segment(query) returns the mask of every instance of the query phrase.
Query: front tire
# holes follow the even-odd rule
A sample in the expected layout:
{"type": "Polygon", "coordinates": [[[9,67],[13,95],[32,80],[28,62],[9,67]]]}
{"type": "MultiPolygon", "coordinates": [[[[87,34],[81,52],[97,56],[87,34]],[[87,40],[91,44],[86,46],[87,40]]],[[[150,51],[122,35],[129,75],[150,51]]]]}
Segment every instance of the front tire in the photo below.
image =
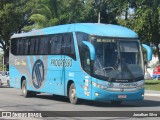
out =
{"type": "Polygon", "coordinates": [[[76,89],[74,84],[73,82],[70,86],[69,91],[69,99],[70,103],[74,104],[78,104],[79,102],[79,100],[76,95],[76,89]]]}

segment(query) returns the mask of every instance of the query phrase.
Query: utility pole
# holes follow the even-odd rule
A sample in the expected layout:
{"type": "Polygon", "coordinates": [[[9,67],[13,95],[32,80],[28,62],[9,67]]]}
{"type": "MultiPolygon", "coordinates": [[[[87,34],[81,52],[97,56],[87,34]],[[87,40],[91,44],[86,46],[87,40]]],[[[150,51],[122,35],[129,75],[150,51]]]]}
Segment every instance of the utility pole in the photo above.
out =
{"type": "Polygon", "coordinates": [[[101,21],[100,18],[101,20],[101,15],[99,10],[98,15],[98,23],[102,22],[101,21]]]}
{"type": "Polygon", "coordinates": [[[3,64],[2,62],[3,66],[3,72],[4,70],[4,55],[2,58],[3,64]]]}

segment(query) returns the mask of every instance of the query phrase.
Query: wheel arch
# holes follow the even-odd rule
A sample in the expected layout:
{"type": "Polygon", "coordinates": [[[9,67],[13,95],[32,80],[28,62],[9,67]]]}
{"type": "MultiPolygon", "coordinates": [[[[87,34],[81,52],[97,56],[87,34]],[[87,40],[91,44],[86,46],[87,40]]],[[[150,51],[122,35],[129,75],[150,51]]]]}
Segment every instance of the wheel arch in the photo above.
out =
{"type": "Polygon", "coordinates": [[[21,80],[20,88],[22,88],[23,79],[24,80],[26,80],[26,78],[27,77],[23,76],[22,75],[21,80]]]}
{"type": "Polygon", "coordinates": [[[69,95],[69,89],[71,84],[75,82],[72,80],[68,80],[67,87],[67,92],[66,96],[68,97],[69,95]]]}

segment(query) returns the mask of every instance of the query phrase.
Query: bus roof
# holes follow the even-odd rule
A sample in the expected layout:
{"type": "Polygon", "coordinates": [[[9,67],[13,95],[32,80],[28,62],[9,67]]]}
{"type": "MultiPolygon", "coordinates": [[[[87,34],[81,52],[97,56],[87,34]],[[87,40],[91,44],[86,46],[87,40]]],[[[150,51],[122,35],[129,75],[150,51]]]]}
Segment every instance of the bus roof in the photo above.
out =
{"type": "Polygon", "coordinates": [[[32,36],[45,35],[54,34],[70,32],[82,32],[87,33],[93,35],[101,36],[114,37],[131,38],[138,38],[138,36],[135,32],[128,28],[117,25],[108,24],[92,23],[76,23],[74,24],[70,24],[55,26],[41,29],[37,30],[34,30],[30,32],[17,34],[15,34],[10,38],[14,38],[25,37],[32,36]]]}

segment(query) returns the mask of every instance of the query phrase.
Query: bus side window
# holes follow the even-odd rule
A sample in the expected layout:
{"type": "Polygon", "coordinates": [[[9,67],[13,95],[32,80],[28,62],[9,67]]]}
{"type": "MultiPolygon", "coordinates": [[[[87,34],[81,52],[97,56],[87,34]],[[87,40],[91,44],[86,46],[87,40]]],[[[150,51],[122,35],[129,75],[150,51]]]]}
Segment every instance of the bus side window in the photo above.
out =
{"type": "Polygon", "coordinates": [[[23,55],[24,53],[24,40],[23,39],[19,39],[18,42],[18,47],[19,45],[18,50],[18,55],[23,55]]]}
{"type": "Polygon", "coordinates": [[[20,39],[18,39],[17,42],[17,56],[20,52],[19,53],[20,50],[20,39]]]}
{"type": "Polygon", "coordinates": [[[29,51],[29,40],[27,38],[24,42],[24,54],[27,55],[29,51]]]}
{"type": "Polygon", "coordinates": [[[44,55],[49,54],[50,45],[49,44],[49,39],[50,41],[49,37],[46,37],[45,40],[44,45],[46,49],[44,49],[44,54],[46,54],[44,55]]]}
{"type": "Polygon", "coordinates": [[[62,35],[59,35],[55,36],[55,38],[56,42],[55,40],[56,44],[56,54],[60,55],[61,54],[63,50],[62,49],[62,42],[63,38],[62,35]]]}
{"type": "Polygon", "coordinates": [[[47,55],[49,53],[48,48],[49,50],[49,41],[48,37],[41,37],[40,41],[39,42],[39,52],[38,53],[43,55],[47,55]]]}
{"type": "Polygon", "coordinates": [[[82,54],[81,58],[82,56],[81,61],[81,63],[83,68],[86,72],[90,74],[90,56],[89,49],[85,46],[83,46],[82,49],[83,54],[82,54]]]}
{"type": "Polygon", "coordinates": [[[49,44],[50,42],[50,47],[47,47],[51,49],[50,50],[49,54],[62,55],[67,55],[71,57],[73,57],[74,54],[74,58],[75,60],[75,55],[74,44],[73,37],[71,33],[64,33],[66,34],[61,34],[53,35],[50,39],[49,44]]]}
{"type": "Polygon", "coordinates": [[[69,55],[71,55],[75,54],[74,45],[73,37],[72,34],[66,34],[65,37],[65,53],[69,55]]]}
{"type": "Polygon", "coordinates": [[[38,37],[39,38],[35,38],[35,43],[34,48],[35,46],[34,51],[34,55],[38,55],[39,54],[38,51],[39,53],[38,49],[39,51],[39,46],[40,38],[38,37]]]}
{"type": "Polygon", "coordinates": [[[18,53],[18,46],[19,48],[18,43],[18,39],[12,39],[11,42],[11,53],[15,55],[19,54],[18,53]]]}
{"type": "Polygon", "coordinates": [[[71,43],[70,36],[68,34],[64,34],[64,44],[65,54],[68,55],[71,53],[71,43]]]}
{"type": "Polygon", "coordinates": [[[55,54],[55,48],[56,44],[54,40],[54,36],[52,36],[50,42],[51,46],[50,44],[51,48],[50,49],[50,54],[55,54]]]}
{"type": "Polygon", "coordinates": [[[30,55],[34,55],[35,51],[34,52],[35,43],[35,39],[33,38],[31,39],[30,40],[30,55]]]}
{"type": "Polygon", "coordinates": [[[51,38],[50,42],[51,46],[50,44],[51,48],[50,49],[50,54],[60,55],[61,53],[61,48],[62,36],[60,35],[53,35],[51,38]]]}
{"type": "MultiPolygon", "coordinates": [[[[16,41],[16,55],[18,55],[19,43],[18,38],[16,41]]],[[[14,45],[13,48],[14,50],[14,45]]]]}
{"type": "Polygon", "coordinates": [[[60,52],[61,55],[65,55],[65,46],[66,48],[65,41],[65,34],[62,34],[63,37],[62,38],[61,40],[60,38],[61,42],[61,46],[60,49],[61,47],[60,52]]]}
{"type": "Polygon", "coordinates": [[[74,55],[75,55],[75,51],[74,42],[73,36],[74,35],[70,34],[70,41],[71,45],[70,43],[71,49],[71,54],[74,55]]]}
{"type": "Polygon", "coordinates": [[[64,54],[69,56],[73,58],[74,60],[75,58],[75,53],[74,46],[74,42],[73,38],[72,33],[68,33],[64,34],[64,54]]]}

